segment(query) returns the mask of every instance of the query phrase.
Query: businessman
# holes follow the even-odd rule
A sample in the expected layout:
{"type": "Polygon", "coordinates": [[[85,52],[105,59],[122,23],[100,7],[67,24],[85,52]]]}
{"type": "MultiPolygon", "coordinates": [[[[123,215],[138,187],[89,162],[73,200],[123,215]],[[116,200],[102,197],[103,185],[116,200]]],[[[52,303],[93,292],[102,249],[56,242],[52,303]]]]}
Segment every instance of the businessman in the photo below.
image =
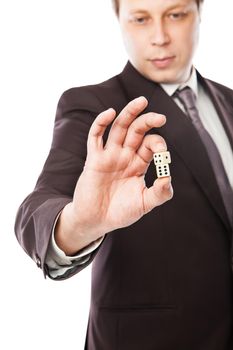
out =
{"type": "Polygon", "coordinates": [[[70,89],[63,94],[58,104],[51,150],[34,190],[20,206],[16,220],[16,235],[21,245],[50,279],[63,279],[73,276],[93,261],[91,302],[85,350],[233,350],[233,288],[232,284],[233,182],[233,90],[202,77],[193,65],[192,60],[198,41],[203,0],[114,0],[114,6],[129,59],[122,73],[100,84],[70,89]],[[172,159],[171,170],[172,177],[155,178],[155,168],[151,161],[154,153],[166,150],[170,151],[172,159]]]}

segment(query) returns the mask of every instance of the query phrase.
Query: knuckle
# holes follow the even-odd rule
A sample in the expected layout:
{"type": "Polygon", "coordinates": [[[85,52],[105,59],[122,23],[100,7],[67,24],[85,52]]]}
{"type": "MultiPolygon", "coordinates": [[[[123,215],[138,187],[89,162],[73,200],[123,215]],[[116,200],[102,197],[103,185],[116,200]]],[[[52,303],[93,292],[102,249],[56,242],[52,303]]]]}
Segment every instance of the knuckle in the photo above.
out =
{"type": "Polygon", "coordinates": [[[127,117],[131,117],[129,116],[133,115],[137,114],[137,106],[134,104],[129,103],[126,108],[125,113],[127,117]]]}
{"type": "Polygon", "coordinates": [[[127,129],[128,126],[124,119],[125,118],[120,118],[120,116],[118,116],[115,120],[112,126],[112,128],[119,127],[125,129],[127,129]]]}

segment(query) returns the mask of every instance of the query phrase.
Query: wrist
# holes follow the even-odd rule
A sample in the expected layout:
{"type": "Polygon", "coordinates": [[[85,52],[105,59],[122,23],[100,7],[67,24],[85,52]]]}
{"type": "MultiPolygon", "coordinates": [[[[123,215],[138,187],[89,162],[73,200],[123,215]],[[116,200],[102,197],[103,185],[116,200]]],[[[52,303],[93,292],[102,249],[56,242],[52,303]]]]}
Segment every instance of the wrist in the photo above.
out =
{"type": "Polygon", "coordinates": [[[60,215],[57,221],[54,232],[54,236],[56,243],[61,250],[67,255],[71,256],[75,254],[79,251],[95,241],[104,235],[104,233],[100,233],[96,231],[96,227],[92,229],[89,226],[88,228],[79,220],[77,220],[74,214],[73,204],[71,202],[65,206],[60,215]]]}

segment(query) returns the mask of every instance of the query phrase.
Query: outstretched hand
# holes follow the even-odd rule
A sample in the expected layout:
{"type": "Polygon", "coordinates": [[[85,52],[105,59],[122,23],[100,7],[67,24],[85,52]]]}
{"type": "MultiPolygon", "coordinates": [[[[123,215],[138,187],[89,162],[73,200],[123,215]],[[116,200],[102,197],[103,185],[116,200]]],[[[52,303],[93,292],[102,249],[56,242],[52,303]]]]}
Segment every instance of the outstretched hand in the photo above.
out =
{"type": "Polygon", "coordinates": [[[151,129],[163,126],[166,121],[165,116],[150,112],[137,117],[146,107],[148,102],[145,97],[140,97],[128,103],[117,117],[115,111],[111,108],[98,115],[90,129],[87,144],[87,155],[85,166],[76,186],[73,201],[65,207],[61,216],[60,226],[63,222],[63,229],[73,233],[73,243],[81,237],[88,243],[115,229],[127,226],[139,220],[143,215],[172,198],[173,193],[170,177],[158,178],[150,188],[146,187],[144,179],[146,172],[153,157],[153,153],[167,150],[163,137],[153,134],[144,135],[151,129]],[[105,146],[103,142],[103,136],[106,129],[112,122],[112,124],[105,146]]]}

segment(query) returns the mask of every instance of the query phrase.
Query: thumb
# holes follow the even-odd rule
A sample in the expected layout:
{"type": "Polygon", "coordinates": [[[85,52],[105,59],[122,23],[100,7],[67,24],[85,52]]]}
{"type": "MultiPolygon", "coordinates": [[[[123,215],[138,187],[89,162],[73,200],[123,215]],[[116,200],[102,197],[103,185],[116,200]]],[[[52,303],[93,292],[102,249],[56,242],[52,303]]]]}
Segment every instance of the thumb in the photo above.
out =
{"type": "Polygon", "coordinates": [[[153,185],[149,188],[145,188],[143,194],[143,199],[145,215],[147,213],[157,206],[158,206],[164,203],[169,200],[173,197],[173,189],[171,183],[171,177],[166,177],[164,178],[159,178],[154,181],[153,185]]]}

